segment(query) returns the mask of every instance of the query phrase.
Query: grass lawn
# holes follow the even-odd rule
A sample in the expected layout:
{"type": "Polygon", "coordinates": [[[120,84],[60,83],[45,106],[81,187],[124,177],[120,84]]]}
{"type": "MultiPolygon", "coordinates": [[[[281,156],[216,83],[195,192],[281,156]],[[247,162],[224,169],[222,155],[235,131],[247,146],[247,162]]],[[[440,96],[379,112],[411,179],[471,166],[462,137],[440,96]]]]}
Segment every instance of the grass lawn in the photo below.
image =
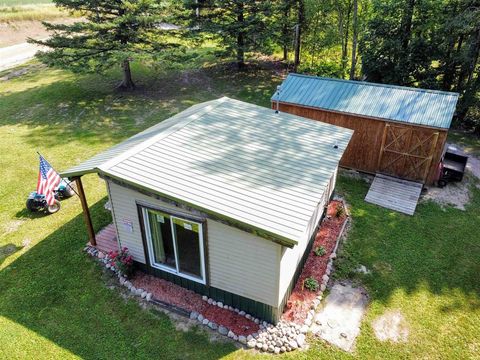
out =
{"type": "Polygon", "coordinates": [[[13,6],[11,7],[20,6],[30,5],[47,4],[52,4],[52,0],[0,0],[0,6],[13,6]]]}
{"type": "Polygon", "coordinates": [[[479,157],[480,155],[480,138],[470,133],[465,132],[461,131],[450,131],[448,137],[448,141],[453,142],[462,146],[470,153],[479,157]]]}
{"type": "MultiPolygon", "coordinates": [[[[237,74],[227,66],[207,66],[199,70],[192,70],[199,64],[193,61],[181,70],[159,69],[154,73],[143,67],[134,67],[138,88],[135,93],[118,93],[113,90],[119,74],[101,77],[91,75],[83,76],[31,65],[28,73],[0,83],[0,165],[3,173],[0,179],[0,339],[0,359],[23,358],[162,358],[175,359],[198,358],[251,358],[254,353],[237,349],[231,343],[210,343],[203,331],[177,332],[167,316],[139,308],[135,301],[127,301],[105,285],[109,278],[81,251],[87,240],[79,203],[76,197],[63,201],[61,212],[47,217],[30,214],[23,209],[26,196],[35,187],[38,163],[35,151],[39,151],[58,169],[64,169],[196,103],[225,95],[266,106],[280,78],[273,66],[263,66],[250,73],[237,74]]],[[[354,355],[346,354],[315,340],[308,351],[288,354],[282,357],[308,359],[355,358],[477,358],[480,351],[480,236],[477,229],[480,224],[480,189],[472,188],[472,200],[466,212],[449,208],[443,209],[432,203],[421,204],[414,217],[404,216],[363,202],[368,184],[340,176],[338,187],[352,205],[353,229],[337,263],[337,277],[354,279],[367,286],[371,299],[354,355]],[[406,344],[383,343],[376,340],[371,326],[372,320],[386,311],[399,309],[407,320],[410,334],[406,344]],[[361,263],[373,271],[368,275],[359,275],[352,272],[361,263]]],[[[109,213],[103,209],[106,193],[104,185],[95,175],[83,178],[95,225],[98,230],[111,221],[109,213]]]]}

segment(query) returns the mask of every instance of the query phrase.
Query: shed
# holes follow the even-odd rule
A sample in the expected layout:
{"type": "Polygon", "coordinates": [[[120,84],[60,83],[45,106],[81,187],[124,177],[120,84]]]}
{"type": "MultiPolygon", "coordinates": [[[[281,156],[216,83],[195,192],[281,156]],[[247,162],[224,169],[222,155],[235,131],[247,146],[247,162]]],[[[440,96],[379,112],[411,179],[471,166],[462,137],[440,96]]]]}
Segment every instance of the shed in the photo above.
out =
{"type": "Polygon", "coordinates": [[[454,93],[356,81],[352,81],[294,74],[289,74],[277,92],[272,96],[272,108],[278,107],[280,111],[289,113],[355,130],[354,135],[340,163],[341,166],[369,173],[380,173],[405,179],[431,184],[436,180],[439,165],[458,98],[458,94],[454,93]]]}
{"type": "Polygon", "coordinates": [[[339,161],[352,135],[350,130],[284,113],[277,114],[270,109],[223,97],[193,106],[81,164],[63,172],[61,176],[77,178],[88,173],[98,173],[106,183],[119,246],[128,248],[138,266],[150,273],[269,321],[277,321],[311,247],[315,233],[334,189],[339,161]]]}

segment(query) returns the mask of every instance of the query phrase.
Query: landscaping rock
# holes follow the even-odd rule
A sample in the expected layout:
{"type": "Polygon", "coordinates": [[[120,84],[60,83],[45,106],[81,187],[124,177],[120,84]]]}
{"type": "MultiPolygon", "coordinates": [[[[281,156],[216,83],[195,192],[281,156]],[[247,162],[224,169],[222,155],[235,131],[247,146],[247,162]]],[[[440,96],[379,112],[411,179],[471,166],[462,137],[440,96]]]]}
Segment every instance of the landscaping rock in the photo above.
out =
{"type": "Polygon", "coordinates": [[[144,290],[140,288],[141,289],[136,289],[135,294],[139,296],[142,294],[144,290]]]}
{"type": "Polygon", "coordinates": [[[204,301],[208,301],[208,297],[204,295],[203,297],[202,295],[202,300],[204,301]]]}
{"type": "Polygon", "coordinates": [[[329,277],[328,275],[323,275],[322,279],[325,284],[328,283],[329,277]]]}
{"type": "Polygon", "coordinates": [[[209,324],[209,320],[205,318],[204,318],[202,322],[203,325],[208,325],[209,324]]]}
{"type": "Polygon", "coordinates": [[[303,325],[300,330],[300,333],[305,334],[308,332],[309,326],[307,325],[303,325]]]}
{"type": "Polygon", "coordinates": [[[145,291],[144,290],[141,294],[141,298],[144,299],[145,299],[148,293],[145,291]]]}
{"type": "Polygon", "coordinates": [[[247,340],[245,336],[241,335],[239,337],[238,335],[238,340],[240,343],[245,344],[247,343],[247,340]]]}
{"type": "Polygon", "coordinates": [[[219,308],[223,308],[223,303],[221,302],[217,302],[217,304],[216,304],[219,308]]]}
{"type": "Polygon", "coordinates": [[[209,298],[208,298],[207,302],[209,303],[207,304],[212,304],[213,303],[213,299],[209,298]]]}
{"type": "Polygon", "coordinates": [[[190,314],[190,319],[194,320],[198,318],[199,314],[198,312],[194,311],[193,310],[190,314]]]}
{"type": "Polygon", "coordinates": [[[268,349],[268,345],[267,344],[263,344],[262,349],[265,353],[268,349]]]}
{"type": "Polygon", "coordinates": [[[320,289],[322,292],[326,290],[326,284],[322,283],[320,286],[320,289]]]}
{"type": "Polygon", "coordinates": [[[152,294],[151,293],[147,293],[146,298],[147,301],[151,301],[152,297],[152,294]]]}
{"type": "Polygon", "coordinates": [[[250,348],[254,348],[256,345],[256,341],[255,339],[251,339],[251,340],[247,342],[247,346],[250,348]]]}
{"type": "Polygon", "coordinates": [[[239,312],[240,317],[241,316],[245,316],[246,312],[245,314],[245,310],[244,312],[243,310],[239,312]]]}
{"type": "Polygon", "coordinates": [[[296,341],[294,340],[290,340],[288,344],[291,349],[297,349],[298,347],[298,345],[296,341]]]}
{"type": "Polygon", "coordinates": [[[296,340],[298,347],[303,347],[305,344],[305,340],[306,338],[304,334],[301,334],[297,336],[296,340]]]}
{"type": "Polygon", "coordinates": [[[135,293],[137,289],[136,290],[135,286],[131,286],[130,289],[131,292],[135,294],[135,293]]]}
{"type": "Polygon", "coordinates": [[[197,319],[199,322],[203,322],[204,318],[205,317],[201,314],[200,313],[197,317],[197,319]]]}
{"type": "Polygon", "coordinates": [[[216,306],[217,304],[218,303],[214,300],[213,302],[212,300],[212,305],[216,306]]]}
{"type": "Polygon", "coordinates": [[[219,326],[218,328],[218,332],[222,335],[226,336],[227,335],[229,331],[226,327],[222,326],[219,326]]]}
{"type": "Polygon", "coordinates": [[[214,322],[210,321],[208,324],[208,328],[209,326],[212,330],[216,330],[218,329],[218,325],[214,322]]]}
{"type": "Polygon", "coordinates": [[[233,338],[235,334],[230,330],[227,335],[229,338],[233,338]]]}

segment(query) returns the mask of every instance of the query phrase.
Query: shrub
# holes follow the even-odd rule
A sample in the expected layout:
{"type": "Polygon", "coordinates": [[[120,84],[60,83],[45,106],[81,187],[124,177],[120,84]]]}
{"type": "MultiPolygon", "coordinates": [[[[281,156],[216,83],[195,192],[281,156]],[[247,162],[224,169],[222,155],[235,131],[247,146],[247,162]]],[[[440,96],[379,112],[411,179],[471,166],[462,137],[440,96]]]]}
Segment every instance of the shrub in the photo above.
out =
{"type": "Polygon", "coordinates": [[[342,217],[345,213],[345,209],[344,208],[342,205],[338,205],[336,208],[335,216],[338,218],[342,217]]]}
{"type": "Polygon", "coordinates": [[[319,287],[319,284],[317,280],[312,277],[307,277],[309,278],[305,279],[303,284],[306,289],[310,291],[317,291],[319,287]]]}
{"type": "Polygon", "coordinates": [[[115,266],[121,274],[128,277],[132,274],[133,270],[133,259],[131,255],[129,255],[128,249],[125,247],[119,251],[115,251],[109,252],[108,256],[111,262],[111,265],[115,266]]]}
{"type": "Polygon", "coordinates": [[[326,254],[326,251],[324,247],[323,246],[319,246],[314,249],[314,254],[317,256],[322,256],[326,254]]]}

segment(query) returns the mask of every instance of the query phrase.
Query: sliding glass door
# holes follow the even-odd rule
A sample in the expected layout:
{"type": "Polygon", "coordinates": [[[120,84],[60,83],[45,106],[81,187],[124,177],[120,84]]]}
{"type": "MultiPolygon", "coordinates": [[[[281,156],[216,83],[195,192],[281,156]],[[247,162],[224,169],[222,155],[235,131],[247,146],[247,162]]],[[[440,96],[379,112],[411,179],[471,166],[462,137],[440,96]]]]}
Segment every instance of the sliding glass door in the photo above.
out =
{"type": "Polygon", "coordinates": [[[150,260],[150,266],[174,273],[180,276],[205,284],[205,268],[202,224],[163,212],[144,207],[142,210],[150,260]]]}

